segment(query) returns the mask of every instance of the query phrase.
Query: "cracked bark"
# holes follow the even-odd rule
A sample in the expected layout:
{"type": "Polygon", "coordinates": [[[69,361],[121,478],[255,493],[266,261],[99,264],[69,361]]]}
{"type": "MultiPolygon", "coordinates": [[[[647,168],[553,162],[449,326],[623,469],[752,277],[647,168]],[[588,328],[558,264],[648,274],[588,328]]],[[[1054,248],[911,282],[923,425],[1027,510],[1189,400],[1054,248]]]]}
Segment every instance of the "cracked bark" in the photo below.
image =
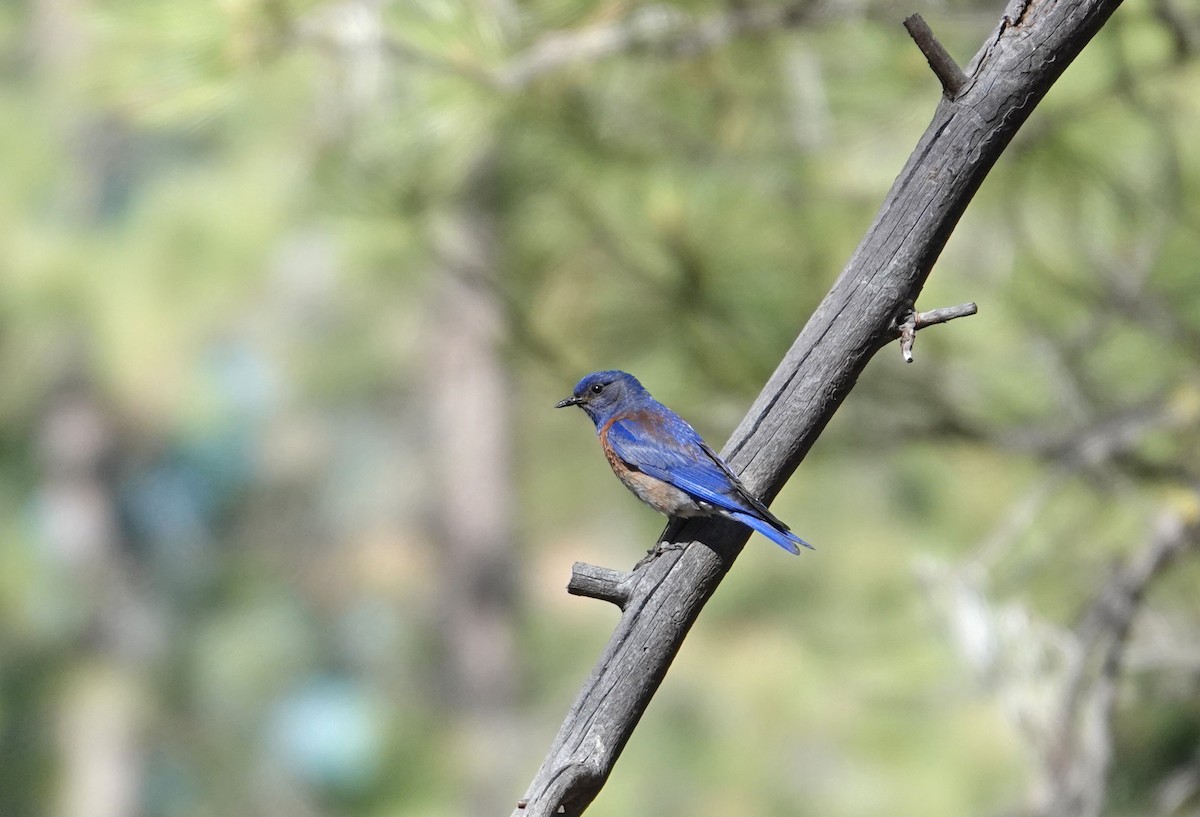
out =
{"type": "MultiPolygon", "coordinates": [[[[1052,2],[1011,2],[997,26],[966,69],[966,81],[952,98],[942,97],[931,122],[840,277],[814,313],[721,453],[752,490],[769,502],[793,472],[850,390],[871,356],[895,337],[895,317],[916,300],[929,272],[978,186],[1041,98],[1118,6],[1120,0],[1060,0],[1052,2]]],[[[617,628],[566,717],[542,765],[513,814],[517,817],[581,814],[599,792],[699,612],[733,563],[749,535],[748,528],[715,518],[671,526],[672,540],[685,545],[644,563],[633,574],[617,628]]]]}

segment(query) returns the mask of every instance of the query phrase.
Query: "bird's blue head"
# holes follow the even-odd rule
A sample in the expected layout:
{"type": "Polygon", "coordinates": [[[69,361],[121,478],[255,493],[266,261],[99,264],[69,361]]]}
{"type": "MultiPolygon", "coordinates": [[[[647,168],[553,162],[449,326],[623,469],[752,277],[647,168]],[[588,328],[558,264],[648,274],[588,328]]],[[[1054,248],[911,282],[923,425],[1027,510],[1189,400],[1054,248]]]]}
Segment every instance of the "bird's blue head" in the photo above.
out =
{"type": "Polygon", "coordinates": [[[628,373],[616,370],[608,370],[589,374],[579,381],[574,390],[573,395],[557,403],[555,407],[579,406],[586,412],[598,428],[618,413],[635,407],[644,400],[649,399],[649,394],[636,378],[628,373]]]}

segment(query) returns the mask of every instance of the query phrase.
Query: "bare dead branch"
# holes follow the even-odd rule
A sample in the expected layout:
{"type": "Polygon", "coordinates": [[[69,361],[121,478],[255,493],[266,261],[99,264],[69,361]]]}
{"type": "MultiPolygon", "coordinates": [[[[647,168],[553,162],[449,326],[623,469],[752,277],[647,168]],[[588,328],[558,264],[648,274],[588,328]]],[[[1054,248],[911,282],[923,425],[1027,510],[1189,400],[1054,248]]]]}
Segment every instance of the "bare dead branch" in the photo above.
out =
{"type": "Polygon", "coordinates": [[[781,6],[739,7],[698,19],[681,9],[664,4],[638,8],[626,17],[584,28],[557,32],[546,36],[512,57],[499,68],[492,69],[479,62],[448,57],[430,51],[395,35],[381,39],[386,54],[397,61],[462,78],[495,90],[519,91],[537,79],[569,66],[593,62],[618,54],[639,51],[666,57],[690,57],[710,52],[745,34],[763,34],[796,26],[807,20],[816,4],[811,0],[804,0],[781,6]]]}
{"type": "Polygon", "coordinates": [[[1075,633],[1080,648],[1063,687],[1058,721],[1047,746],[1043,747],[1045,791],[1037,811],[1049,817],[1095,817],[1103,811],[1107,791],[1107,778],[1113,752],[1112,720],[1116,704],[1117,688],[1132,625],[1150,585],[1190,548],[1195,549],[1200,542],[1200,523],[1194,517],[1189,521],[1175,511],[1165,511],[1157,520],[1148,541],[1129,562],[1119,568],[1096,596],[1075,633]]]}
{"type": "MultiPolygon", "coordinates": [[[[971,78],[955,98],[943,97],[930,124],[894,184],[870,228],[834,286],[816,310],[724,448],[723,455],[751,491],[769,502],[806,454],[876,352],[894,337],[894,318],[904,304],[914,303],[933,265],[979,185],[1038,102],[1119,5],[1120,0],[1062,0],[1052,3],[1015,0],[971,63],[971,78]]],[[[683,548],[664,551],[634,571],[631,592],[615,632],[574,702],[514,817],[579,816],[600,790],[699,613],[733,563],[750,534],[744,526],[718,518],[685,522],[674,538],[683,548]]]]}
{"type": "Polygon", "coordinates": [[[644,7],[621,19],[583,29],[550,34],[513,58],[496,73],[501,86],[511,89],[524,87],[539,77],[567,65],[590,62],[615,54],[639,50],[667,56],[693,56],[714,50],[743,34],[768,32],[794,26],[806,19],[813,2],[798,2],[780,6],[735,5],[729,10],[697,20],[682,10],[666,5],[644,7]]]}
{"type": "Polygon", "coordinates": [[[893,332],[899,337],[902,357],[908,364],[913,362],[912,350],[918,330],[958,318],[977,314],[977,305],[973,302],[951,307],[946,307],[917,313],[911,304],[907,304],[902,307],[893,325],[893,332]]]}
{"type": "Polygon", "coordinates": [[[1190,547],[1195,547],[1200,540],[1200,524],[1195,520],[1189,521],[1177,513],[1169,511],[1161,514],[1154,526],[1150,539],[1130,561],[1118,569],[1094,599],[1088,611],[1077,629],[1078,635],[1086,645],[1105,645],[1102,664],[1105,674],[1112,674],[1120,663],[1116,652],[1127,637],[1130,626],[1148,586],[1190,547]]]}
{"type": "Polygon", "coordinates": [[[572,568],[572,575],[567,587],[568,592],[573,595],[588,597],[610,602],[624,610],[632,593],[634,582],[634,574],[593,565],[577,561],[572,568]]]}
{"type": "Polygon", "coordinates": [[[1120,681],[1135,619],[1143,610],[1147,592],[1186,552],[1200,550],[1200,514],[1167,509],[1155,521],[1145,543],[1095,594],[1079,625],[1072,632],[1041,619],[1020,603],[988,599],[989,565],[975,557],[953,567],[927,560],[921,567],[922,578],[943,614],[965,660],[996,697],[1036,759],[1028,813],[1033,817],[1098,817],[1103,811],[1114,742],[1112,724],[1120,681]]]}
{"type": "Polygon", "coordinates": [[[918,47],[925,56],[930,67],[941,83],[945,95],[950,98],[956,97],[968,80],[967,76],[937,39],[928,25],[919,14],[913,14],[904,20],[904,26],[918,47]]]}
{"type": "Polygon", "coordinates": [[[930,326],[950,321],[959,318],[977,314],[978,310],[976,303],[970,302],[965,304],[949,307],[938,308],[924,312],[918,312],[915,317],[917,330],[930,326]]]}

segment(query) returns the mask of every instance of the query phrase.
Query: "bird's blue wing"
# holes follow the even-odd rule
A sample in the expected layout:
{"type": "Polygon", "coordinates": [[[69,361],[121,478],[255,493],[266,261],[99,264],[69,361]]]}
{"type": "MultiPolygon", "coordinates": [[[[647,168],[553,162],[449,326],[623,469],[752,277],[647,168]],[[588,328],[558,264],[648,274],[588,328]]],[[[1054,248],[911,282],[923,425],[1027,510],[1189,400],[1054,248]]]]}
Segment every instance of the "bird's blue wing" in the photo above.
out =
{"type": "Polygon", "coordinates": [[[799,538],[761,502],[749,493],[729,468],[686,421],[664,408],[659,411],[644,410],[632,412],[610,422],[605,432],[606,443],[621,460],[642,472],[671,484],[696,498],[725,511],[733,518],[754,529],[792,553],[799,553],[798,546],[813,547],[799,538]]]}
{"type": "Polygon", "coordinates": [[[647,411],[635,411],[610,423],[606,435],[607,443],[618,457],[644,473],[667,482],[701,500],[728,511],[751,512],[757,511],[733,476],[709,452],[711,451],[691,426],[676,415],[647,411]]]}

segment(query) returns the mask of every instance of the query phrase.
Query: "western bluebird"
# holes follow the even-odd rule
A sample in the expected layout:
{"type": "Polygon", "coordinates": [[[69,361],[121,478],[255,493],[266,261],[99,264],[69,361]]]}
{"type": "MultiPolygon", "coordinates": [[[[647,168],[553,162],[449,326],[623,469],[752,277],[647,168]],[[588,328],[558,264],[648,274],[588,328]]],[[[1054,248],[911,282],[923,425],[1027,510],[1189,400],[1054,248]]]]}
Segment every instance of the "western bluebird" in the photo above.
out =
{"type": "Polygon", "coordinates": [[[557,408],[579,405],[593,421],[604,453],[617,478],[651,508],[670,517],[726,516],[754,529],[793,554],[799,554],[799,546],[813,547],[798,537],[760,501],[751,495],[731,469],[685,420],[654,399],[634,376],[615,370],[590,373],[577,384],[572,395],[556,404],[557,408]]]}

